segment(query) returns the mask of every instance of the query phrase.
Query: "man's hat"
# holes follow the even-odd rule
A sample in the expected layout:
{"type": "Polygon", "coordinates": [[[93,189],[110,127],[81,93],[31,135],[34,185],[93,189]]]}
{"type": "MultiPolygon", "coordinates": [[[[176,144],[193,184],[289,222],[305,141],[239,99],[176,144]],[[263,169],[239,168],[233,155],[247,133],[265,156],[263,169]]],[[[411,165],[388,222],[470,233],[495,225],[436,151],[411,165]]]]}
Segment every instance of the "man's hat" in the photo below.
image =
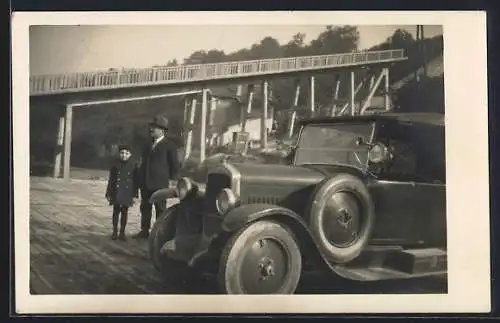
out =
{"type": "Polygon", "coordinates": [[[166,130],[168,129],[168,120],[165,116],[161,115],[158,115],[154,117],[154,119],[148,124],[150,125],[158,127],[163,129],[166,130]]]}

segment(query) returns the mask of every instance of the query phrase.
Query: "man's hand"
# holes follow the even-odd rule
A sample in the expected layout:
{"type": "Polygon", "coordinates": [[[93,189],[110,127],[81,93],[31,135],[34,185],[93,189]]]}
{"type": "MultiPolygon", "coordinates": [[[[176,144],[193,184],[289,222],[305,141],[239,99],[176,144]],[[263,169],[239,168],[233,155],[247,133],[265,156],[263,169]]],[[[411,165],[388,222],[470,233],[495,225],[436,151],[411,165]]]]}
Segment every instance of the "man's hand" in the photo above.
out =
{"type": "Polygon", "coordinates": [[[134,197],[132,201],[132,205],[136,205],[138,201],[138,198],[136,197],[134,197]]]}
{"type": "Polygon", "coordinates": [[[175,187],[177,186],[177,182],[179,181],[176,180],[169,180],[169,188],[172,187],[176,188],[175,187]]]}

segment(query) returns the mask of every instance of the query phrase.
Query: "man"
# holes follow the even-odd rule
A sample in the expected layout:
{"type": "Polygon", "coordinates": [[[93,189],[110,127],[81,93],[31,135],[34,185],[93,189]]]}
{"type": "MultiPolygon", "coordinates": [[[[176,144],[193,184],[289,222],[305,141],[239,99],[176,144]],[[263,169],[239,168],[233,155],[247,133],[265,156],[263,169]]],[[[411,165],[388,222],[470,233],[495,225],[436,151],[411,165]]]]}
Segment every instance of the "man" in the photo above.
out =
{"type": "MultiPolygon", "coordinates": [[[[149,130],[152,141],[146,145],[142,153],[142,158],[140,168],[140,176],[141,202],[140,206],[141,216],[141,231],[133,238],[140,239],[144,239],[148,238],[151,224],[152,210],[152,205],[149,201],[152,194],[159,189],[168,188],[170,180],[178,180],[179,162],[177,149],[173,141],[166,138],[166,134],[168,129],[168,120],[165,116],[158,115],[149,124],[149,130]]],[[[166,201],[154,202],[156,213],[156,220],[166,210],[166,201]]]]}

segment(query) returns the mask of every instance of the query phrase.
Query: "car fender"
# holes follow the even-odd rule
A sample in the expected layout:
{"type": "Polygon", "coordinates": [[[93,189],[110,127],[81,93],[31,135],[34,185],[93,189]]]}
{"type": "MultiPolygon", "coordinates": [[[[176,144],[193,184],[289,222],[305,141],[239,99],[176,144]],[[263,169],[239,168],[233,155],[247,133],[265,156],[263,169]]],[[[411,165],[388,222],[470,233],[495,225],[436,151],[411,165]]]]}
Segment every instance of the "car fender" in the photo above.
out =
{"type": "Polygon", "coordinates": [[[285,216],[291,218],[307,230],[307,224],[300,216],[290,209],[270,204],[248,204],[240,206],[230,211],[224,218],[222,225],[223,230],[227,232],[233,232],[238,230],[249,223],[270,216],[285,216]]]}
{"type": "Polygon", "coordinates": [[[321,262],[327,266],[330,270],[334,270],[333,267],[320,252],[317,244],[306,223],[300,215],[290,209],[275,205],[269,204],[262,204],[249,204],[243,205],[232,210],[226,215],[222,223],[222,228],[225,232],[232,233],[242,228],[248,224],[263,219],[271,219],[287,224],[297,237],[302,250],[302,254],[305,258],[314,262],[321,262]]]}
{"type": "Polygon", "coordinates": [[[152,194],[149,200],[149,203],[153,204],[153,203],[171,198],[177,198],[177,192],[175,188],[164,188],[156,191],[152,194]]]}

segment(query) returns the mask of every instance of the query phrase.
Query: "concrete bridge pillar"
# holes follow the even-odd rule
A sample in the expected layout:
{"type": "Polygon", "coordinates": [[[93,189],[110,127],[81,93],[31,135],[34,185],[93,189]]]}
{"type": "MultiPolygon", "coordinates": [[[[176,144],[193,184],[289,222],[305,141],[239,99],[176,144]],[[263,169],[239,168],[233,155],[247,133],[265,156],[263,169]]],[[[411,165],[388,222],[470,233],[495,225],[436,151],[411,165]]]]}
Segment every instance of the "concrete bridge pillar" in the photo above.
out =
{"type": "Polygon", "coordinates": [[[58,132],[57,133],[55,151],[53,167],[53,177],[58,179],[61,175],[61,165],[63,149],[64,140],[65,122],[65,111],[64,107],[60,107],[59,112],[58,132]]]}
{"type": "Polygon", "coordinates": [[[350,99],[351,115],[355,115],[355,97],[356,93],[355,82],[355,73],[356,72],[352,71],[350,73],[350,99]]]}
{"type": "Polygon", "coordinates": [[[61,110],[61,114],[59,118],[58,128],[56,140],[56,145],[53,168],[53,177],[58,179],[61,175],[61,161],[62,163],[63,172],[62,176],[65,180],[70,178],[70,171],[72,131],[73,108],[71,105],[67,105],[61,110]]]}
{"type": "Polygon", "coordinates": [[[206,133],[207,117],[208,95],[208,89],[203,89],[202,94],[201,114],[200,127],[200,163],[201,163],[205,160],[206,156],[206,142],[207,138],[206,133]]]}
{"type": "Polygon", "coordinates": [[[245,112],[243,105],[242,108],[242,118],[241,131],[244,132],[246,131],[246,125],[248,116],[251,114],[252,108],[252,104],[254,95],[255,87],[252,83],[247,86],[247,108],[245,112]]]}
{"type": "Polygon", "coordinates": [[[390,99],[389,94],[390,96],[389,89],[389,69],[384,67],[383,72],[385,76],[384,83],[384,102],[385,110],[388,111],[390,110],[390,99]]]}
{"type": "Polygon", "coordinates": [[[66,105],[65,109],[64,126],[64,154],[63,177],[64,179],[69,180],[70,178],[70,169],[71,153],[72,131],[73,109],[72,105],[66,105]]]}
{"type": "Polygon", "coordinates": [[[263,150],[267,149],[267,130],[268,108],[268,81],[266,80],[262,82],[262,105],[263,103],[262,109],[263,109],[261,117],[261,149],[263,150]]]}
{"type": "Polygon", "coordinates": [[[312,118],[315,114],[315,78],[314,76],[310,76],[309,80],[310,86],[310,114],[312,118]]]}

